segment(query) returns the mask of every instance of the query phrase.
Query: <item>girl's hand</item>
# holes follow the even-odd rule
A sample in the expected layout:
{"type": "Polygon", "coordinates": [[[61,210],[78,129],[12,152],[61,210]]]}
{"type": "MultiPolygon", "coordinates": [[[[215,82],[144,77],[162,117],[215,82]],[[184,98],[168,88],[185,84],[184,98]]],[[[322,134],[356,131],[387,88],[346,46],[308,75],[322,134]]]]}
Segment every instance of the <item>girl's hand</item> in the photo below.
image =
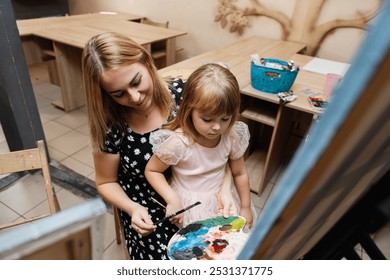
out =
{"type": "Polygon", "coordinates": [[[233,181],[231,170],[228,163],[227,165],[226,163],[224,176],[219,188],[219,190],[217,194],[218,210],[218,215],[222,215],[226,218],[232,215],[237,215],[238,213],[233,197],[232,193],[231,188],[233,181]]]}
{"type": "Polygon", "coordinates": [[[217,195],[218,207],[218,215],[222,215],[226,218],[232,215],[237,215],[238,213],[233,197],[232,193],[229,185],[229,188],[225,187],[221,187],[219,192],[215,195],[217,195]]]}
{"type": "Polygon", "coordinates": [[[245,208],[241,208],[240,213],[240,215],[244,217],[246,220],[246,225],[249,227],[247,228],[252,228],[253,224],[253,217],[252,212],[250,208],[251,207],[247,207],[245,208]]]}
{"type": "Polygon", "coordinates": [[[131,215],[130,212],[131,218],[131,227],[140,234],[144,236],[148,235],[154,231],[156,227],[153,223],[153,222],[150,218],[148,212],[146,208],[138,204],[133,209],[131,215]]]}
{"type": "MultiPolygon", "coordinates": [[[[168,216],[184,208],[182,204],[180,199],[176,199],[167,203],[166,212],[166,216],[168,216]]],[[[182,223],[183,225],[183,221],[184,213],[177,215],[168,220],[171,222],[181,227],[182,223]]]]}

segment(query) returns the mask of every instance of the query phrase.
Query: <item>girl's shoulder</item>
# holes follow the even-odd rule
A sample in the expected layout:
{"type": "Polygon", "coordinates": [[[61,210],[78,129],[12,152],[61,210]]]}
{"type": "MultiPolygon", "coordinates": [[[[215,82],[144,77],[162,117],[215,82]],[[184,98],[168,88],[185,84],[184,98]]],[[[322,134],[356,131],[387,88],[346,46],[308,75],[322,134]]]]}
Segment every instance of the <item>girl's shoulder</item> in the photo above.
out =
{"type": "Polygon", "coordinates": [[[235,159],[237,159],[243,155],[249,145],[250,135],[248,127],[244,122],[238,121],[233,125],[233,126],[228,136],[228,142],[231,148],[231,151],[230,158],[235,159]]]}
{"type": "Polygon", "coordinates": [[[241,121],[236,121],[233,126],[231,132],[231,133],[234,137],[236,135],[240,138],[248,138],[249,140],[250,134],[249,129],[247,124],[241,121]]]}
{"type": "Polygon", "coordinates": [[[164,129],[151,133],[150,142],[152,146],[152,150],[155,155],[163,162],[168,165],[175,165],[179,163],[182,159],[188,157],[189,151],[188,146],[185,142],[185,137],[176,131],[172,131],[164,129]]]}
{"type": "Polygon", "coordinates": [[[162,145],[170,147],[187,146],[188,146],[189,142],[188,138],[180,132],[180,129],[173,131],[166,129],[159,129],[159,130],[152,132],[149,139],[154,151],[162,145]]]}

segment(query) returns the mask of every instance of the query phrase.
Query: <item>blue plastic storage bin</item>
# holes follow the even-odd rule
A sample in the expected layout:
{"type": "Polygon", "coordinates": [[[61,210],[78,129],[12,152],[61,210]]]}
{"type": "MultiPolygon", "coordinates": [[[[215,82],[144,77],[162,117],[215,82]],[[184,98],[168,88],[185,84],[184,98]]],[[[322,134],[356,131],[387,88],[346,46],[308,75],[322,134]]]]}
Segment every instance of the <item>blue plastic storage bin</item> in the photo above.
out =
{"type": "Polygon", "coordinates": [[[289,69],[289,63],[283,60],[268,58],[263,58],[262,61],[265,64],[261,66],[256,65],[252,60],[251,63],[251,81],[252,87],[258,90],[269,93],[273,93],[286,92],[290,90],[296,78],[297,74],[299,70],[299,67],[295,66],[289,69]],[[274,66],[279,67],[284,69],[280,69],[273,67],[269,66],[274,66]]]}

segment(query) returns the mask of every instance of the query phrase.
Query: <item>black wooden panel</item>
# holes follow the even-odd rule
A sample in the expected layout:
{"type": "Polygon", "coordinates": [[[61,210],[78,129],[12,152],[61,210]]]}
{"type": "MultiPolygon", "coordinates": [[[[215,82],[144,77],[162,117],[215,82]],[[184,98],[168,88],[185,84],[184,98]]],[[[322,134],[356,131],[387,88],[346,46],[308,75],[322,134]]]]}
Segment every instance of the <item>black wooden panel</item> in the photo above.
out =
{"type": "Polygon", "coordinates": [[[11,0],[14,11],[16,19],[25,19],[42,17],[59,16],[64,15],[69,12],[68,5],[68,0],[11,0]]]}
{"type": "Polygon", "coordinates": [[[0,99],[0,121],[10,150],[12,151],[36,147],[36,140],[45,140],[44,134],[30,78],[14,16],[10,0],[0,0],[0,99]]]}

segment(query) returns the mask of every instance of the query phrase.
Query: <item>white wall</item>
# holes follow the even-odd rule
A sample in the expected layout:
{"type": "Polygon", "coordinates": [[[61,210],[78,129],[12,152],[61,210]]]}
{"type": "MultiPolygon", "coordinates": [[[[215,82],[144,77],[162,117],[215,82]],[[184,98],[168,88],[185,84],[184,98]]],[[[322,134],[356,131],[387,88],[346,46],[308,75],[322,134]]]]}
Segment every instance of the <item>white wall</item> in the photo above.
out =
{"type": "MultiPolygon", "coordinates": [[[[177,39],[177,45],[184,48],[184,52],[180,52],[179,60],[199,54],[206,51],[220,47],[241,39],[254,35],[277,39],[281,38],[281,27],[276,21],[263,17],[250,17],[251,27],[247,28],[241,36],[236,33],[230,33],[228,28],[222,29],[219,23],[214,21],[218,0],[101,0],[68,0],[70,13],[75,14],[103,11],[112,11],[136,14],[145,16],[155,21],[170,21],[170,28],[186,31],[188,34],[177,39]]],[[[347,62],[351,60],[364,36],[365,31],[354,29],[339,29],[325,40],[317,55],[324,58],[347,62]]],[[[326,21],[335,17],[352,18],[357,9],[363,10],[375,5],[376,1],[357,0],[328,0],[325,4],[321,14],[318,19],[318,23],[326,21]]],[[[295,0],[257,0],[267,7],[280,11],[291,17],[295,6],[295,0]]],[[[250,7],[249,0],[236,0],[240,7],[250,7]]]]}

